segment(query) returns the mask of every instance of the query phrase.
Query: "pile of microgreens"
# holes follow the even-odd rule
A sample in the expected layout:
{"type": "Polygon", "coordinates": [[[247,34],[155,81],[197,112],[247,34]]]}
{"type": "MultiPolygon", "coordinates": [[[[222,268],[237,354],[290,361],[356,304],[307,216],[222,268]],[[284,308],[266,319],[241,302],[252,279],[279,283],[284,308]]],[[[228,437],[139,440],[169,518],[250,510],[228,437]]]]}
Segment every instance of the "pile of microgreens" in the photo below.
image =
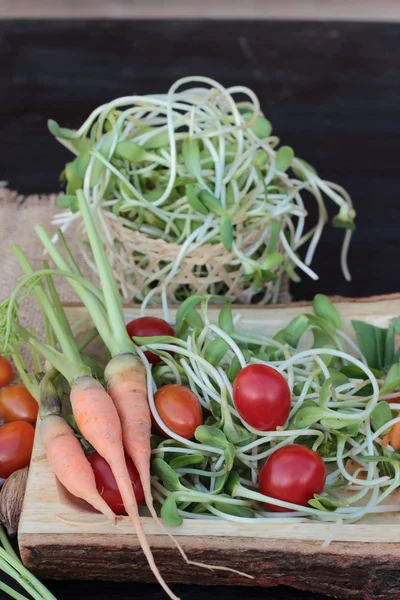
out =
{"type": "Polygon", "coordinates": [[[400,409],[399,393],[394,391],[400,387],[399,353],[394,350],[395,328],[399,329],[398,320],[386,330],[360,321],[353,321],[360,348],[343,329],[339,313],[325,296],[317,295],[314,301],[314,312],[296,317],[272,339],[243,331],[232,317],[231,305],[228,301],[219,313],[218,326],[210,321],[207,306],[211,297],[194,296],[183,303],[176,314],[176,337],[135,338],[142,346],[139,351],[147,367],[149,401],[153,416],[170,438],[153,437],[153,495],[160,505],[163,518],[170,525],[179,525],[184,517],[201,519],[220,518],[242,522],[254,519],[277,522],[308,518],[327,521],[338,520],[353,522],[368,514],[400,510],[397,502],[390,502],[390,495],[400,484],[399,457],[389,445],[384,449],[383,436],[400,418],[396,415],[400,409]],[[278,448],[291,443],[306,445],[320,454],[325,461],[328,474],[324,491],[310,500],[309,506],[301,506],[267,497],[258,492],[258,473],[267,458],[278,448]],[[292,406],[288,422],[276,431],[259,431],[246,424],[240,417],[232,402],[232,383],[240,369],[251,363],[270,364],[286,377],[292,393],[292,406]],[[167,383],[188,385],[200,400],[206,419],[204,424],[197,428],[194,440],[186,440],[167,428],[157,413],[153,396],[157,388],[167,383]],[[163,360],[151,370],[143,350],[150,350],[163,360]],[[265,501],[292,510],[285,513],[266,512],[265,501]],[[356,464],[355,472],[345,469],[348,458],[356,464]]]}
{"type": "MultiPolygon", "coordinates": [[[[151,239],[179,244],[183,247],[175,259],[159,265],[159,272],[150,276],[136,298],[149,300],[173,279],[186,252],[195,250],[207,243],[223,243],[227,253],[234,253],[228,264],[231,270],[244,269],[241,285],[248,293],[249,302],[255,295],[259,302],[277,301],[281,277],[285,273],[293,280],[299,280],[297,269],[316,279],[317,275],[309,267],[327,219],[324,195],[340,207],[332,225],[346,229],[341,258],[344,277],[350,278],[346,258],[355,215],[349,195],[337,184],[322,180],[308,163],[294,155],[292,148],[279,145],[279,138],[272,134],[272,125],[261,113],[259,101],[254,92],[243,86],[225,87],[209,78],[192,76],[179,80],[165,94],[121,97],[96,108],[78,130],[60,128],[53,120],[48,123],[51,133],[77,157],[65,167],[61,177],[66,183],[66,193],[58,198],[59,206],[66,210],[55,217],[63,232],[75,221],[83,229],[75,190],[83,188],[86,197],[91,198],[102,238],[111,263],[122,265],[123,281],[135,283],[135,269],[145,270],[149,256],[135,252],[135,268],[122,243],[110,229],[110,218],[124,227],[143,233],[151,239]],[[312,228],[307,221],[306,203],[313,197],[318,207],[318,221],[312,228]],[[308,243],[304,261],[299,257],[299,250],[308,243]],[[252,234],[255,240],[245,248],[242,242],[252,234]]],[[[179,301],[197,292],[188,285],[177,289],[175,300],[179,301]]],[[[211,285],[210,293],[222,294],[227,290],[222,281],[211,285]]],[[[83,244],[81,249],[89,265],[96,269],[83,244]]],[[[207,274],[209,266],[197,266],[199,276],[207,274]]],[[[131,300],[128,288],[120,282],[125,299],[131,300]]]]}

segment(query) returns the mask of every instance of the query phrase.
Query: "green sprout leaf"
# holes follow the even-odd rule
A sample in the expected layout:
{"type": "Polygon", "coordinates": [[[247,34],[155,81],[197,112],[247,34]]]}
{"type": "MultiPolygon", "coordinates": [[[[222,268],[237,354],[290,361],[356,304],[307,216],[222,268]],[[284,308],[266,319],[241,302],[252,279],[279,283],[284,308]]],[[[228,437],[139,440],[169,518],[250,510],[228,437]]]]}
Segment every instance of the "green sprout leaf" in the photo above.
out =
{"type": "Polygon", "coordinates": [[[223,212],[223,208],[221,202],[212,194],[206,190],[201,190],[199,194],[199,198],[203,205],[213,213],[218,216],[222,216],[223,212]]]}
{"type": "Polygon", "coordinates": [[[276,169],[282,172],[286,172],[291,165],[293,161],[294,157],[294,152],[292,148],[288,146],[283,146],[278,149],[276,156],[276,169]]]}
{"type": "Polygon", "coordinates": [[[313,305],[313,309],[316,316],[327,321],[333,325],[337,329],[341,329],[342,325],[340,314],[331,302],[325,295],[321,294],[317,294],[314,298],[313,305]]]}
{"type": "Polygon", "coordinates": [[[178,475],[175,472],[164,460],[159,458],[155,458],[152,462],[152,468],[153,472],[157,475],[167,489],[172,492],[180,490],[182,486],[180,484],[178,475]]]}
{"type": "Polygon", "coordinates": [[[204,358],[214,367],[220,364],[226,353],[229,349],[229,344],[222,338],[216,338],[210,342],[207,346],[204,354],[204,358]]]}
{"type": "Polygon", "coordinates": [[[233,225],[231,219],[227,217],[222,217],[220,223],[220,232],[222,243],[225,249],[229,252],[232,250],[233,240],[233,225]]]}
{"type": "Polygon", "coordinates": [[[186,185],[186,195],[189,205],[198,213],[205,215],[209,214],[208,210],[199,199],[196,194],[193,184],[186,185]]]}
{"type": "Polygon", "coordinates": [[[218,448],[225,449],[229,443],[224,433],[218,428],[204,425],[200,425],[195,432],[195,436],[196,440],[203,444],[211,446],[218,448]]]}
{"type": "Polygon", "coordinates": [[[177,469],[182,468],[193,465],[200,464],[200,465],[204,464],[204,460],[207,464],[207,458],[200,454],[186,454],[179,456],[175,457],[168,463],[172,469],[177,469]]]}
{"type": "Polygon", "coordinates": [[[183,520],[179,514],[175,498],[173,494],[170,494],[167,498],[161,508],[161,516],[163,520],[168,526],[173,527],[179,526],[182,524],[183,520]]]}
{"type": "MultiPolygon", "coordinates": [[[[381,401],[375,406],[371,414],[371,418],[374,430],[375,431],[379,429],[383,426],[388,422],[392,420],[393,418],[392,412],[387,402],[381,401]]],[[[383,432],[386,433],[387,431],[383,432]]]]}

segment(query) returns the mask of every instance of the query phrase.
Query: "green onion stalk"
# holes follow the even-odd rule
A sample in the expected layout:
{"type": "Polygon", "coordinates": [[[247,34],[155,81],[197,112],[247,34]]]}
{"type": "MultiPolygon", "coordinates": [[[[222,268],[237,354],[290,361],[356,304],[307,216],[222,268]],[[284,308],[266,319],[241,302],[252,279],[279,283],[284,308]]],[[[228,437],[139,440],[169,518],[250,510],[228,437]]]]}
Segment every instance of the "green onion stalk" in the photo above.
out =
{"type": "MultiPolygon", "coordinates": [[[[285,273],[297,282],[299,270],[314,279],[319,278],[310,266],[328,216],[324,196],[334,202],[339,209],[332,225],[346,229],[341,255],[342,270],[346,279],[351,279],[347,264],[347,255],[355,214],[349,194],[337,184],[322,180],[310,165],[295,155],[292,148],[280,145],[269,121],[263,116],[258,99],[253,91],[243,86],[224,87],[210,78],[190,76],[176,81],[166,94],[121,97],[98,107],[77,130],[63,128],[53,121],[49,121],[50,132],[76,156],[61,174],[67,188],[57,201],[62,210],[54,220],[64,232],[75,223],[83,233],[86,227],[76,191],[82,189],[95,215],[96,224],[111,264],[122,268],[121,291],[126,301],[132,300],[128,287],[135,285],[135,269],[146,269],[149,256],[124,247],[122,229],[139,232],[154,240],[161,240],[182,247],[174,260],[160,261],[155,272],[137,292],[136,300],[153,301],[158,293],[165,296],[187,253],[199,250],[205,244],[223,244],[229,258],[229,269],[244,270],[240,285],[252,300],[264,302],[277,301],[281,279],[285,273]],[[308,226],[306,205],[312,197],[318,205],[318,219],[316,225],[308,226]],[[306,248],[304,261],[298,254],[306,248]]],[[[195,292],[189,285],[181,285],[175,293],[174,301],[181,301],[195,292]]],[[[80,236],[81,250],[86,261],[94,270],[98,269],[80,236]]],[[[225,283],[213,283],[209,291],[214,294],[226,294],[225,283]]],[[[207,275],[207,266],[197,266],[197,275],[207,275]]]]}

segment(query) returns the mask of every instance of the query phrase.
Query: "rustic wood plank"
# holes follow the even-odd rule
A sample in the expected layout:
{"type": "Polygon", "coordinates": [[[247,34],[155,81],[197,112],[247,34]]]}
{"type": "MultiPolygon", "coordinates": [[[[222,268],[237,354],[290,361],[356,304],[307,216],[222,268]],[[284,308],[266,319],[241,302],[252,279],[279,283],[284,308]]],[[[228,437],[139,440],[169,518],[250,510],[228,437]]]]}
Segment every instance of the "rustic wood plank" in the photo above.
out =
{"type": "MultiPolygon", "coordinates": [[[[254,575],[252,582],[233,573],[218,571],[208,580],[197,567],[180,568],[181,558],[168,539],[144,510],[142,514],[143,525],[166,579],[175,583],[192,583],[196,581],[212,584],[270,586],[282,583],[313,592],[328,593],[343,598],[396,599],[396,569],[400,569],[400,519],[397,514],[370,516],[355,524],[345,524],[334,532],[334,540],[326,549],[321,544],[329,535],[333,524],[309,523],[246,525],[224,521],[205,521],[187,520],[173,532],[193,559],[228,565],[254,575]]],[[[151,581],[151,574],[144,560],[135,535],[127,518],[122,518],[115,526],[107,523],[102,515],[96,514],[83,503],[73,499],[57,481],[48,466],[38,435],[35,444],[19,533],[19,545],[23,561],[41,577],[73,579],[79,578],[102,579],[107,565],[107,579],[118,581],[129,580],[151,581]]],[[[398,295],[390,298],[365,299],[361,302],[338,299],[337,304],[347,329],[352,318],[357,317],[375,324],[386,325],[391,317],[400,314],[400,299],[398,295]]],[[[304,303],[281,308],[275,307],[260,308],[236,307],[241,315],[238,327],[271,335],[295,315],[305,311],[304,303]]],[[[70,320],[84,329],[85,308],[67,307],[70,320]]],[[[127,308],[127,318],[139,312],[127,308]]],[[[160,314],[160,310],[152,309],[150,314],[160,314]]],[[[214,307],[210,312],[216,314],[214,307]]]]}

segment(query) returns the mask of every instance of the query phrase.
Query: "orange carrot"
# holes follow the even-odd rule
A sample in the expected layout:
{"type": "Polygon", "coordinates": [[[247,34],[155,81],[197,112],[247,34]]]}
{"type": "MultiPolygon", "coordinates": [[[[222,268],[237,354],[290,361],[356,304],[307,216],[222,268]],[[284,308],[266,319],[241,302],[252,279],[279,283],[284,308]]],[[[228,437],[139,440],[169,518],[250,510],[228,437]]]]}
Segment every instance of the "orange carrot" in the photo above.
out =
{"type": "Polygon", "coordinates": [[[120,418],[113,401],[99,382],[88,376],[77,378],[71,387],[71,403],[76,422],[82,434],[96,450],[109,464],[116,480],[125,508],[136,531],[139,542],[155,577],[171,599],[179,600],[170,589],[162,577],[156,565],[143,528],[125,459],[120,418]]]}
{"type": "Polygon", "coordinates": [[[150,466],[151,450],[150,444],[151,428],[151,415],[147,397],[147,385],[144,365],[138,357],[128,354],[124,354],[115,357],[109,362],[105,370],[105,376],[108,387],[108,391],[114,403],[120,418],[122,430],[123,442],[125,450],[132,460],[139,474],[147,506],[152,517],[174,543],[185,561],[189,564],[212,570],[221,570],[233,572],[246,577],[253,578],[247,574],[232,568],[189,560],[180,544],[159,519],[154,507],[151,488],[150,466]]]}
{"type": "Polygon", "coordinates": [[[73,431],[62,417],[55,415],[48,415],[40,424],[40,433],[47,457],[52,470],[59,480],[71,494],[84,500],[115,523],[116,516],[98,492],[93,471],[85,455],[81,445],[75,436],[73,431]]]}

